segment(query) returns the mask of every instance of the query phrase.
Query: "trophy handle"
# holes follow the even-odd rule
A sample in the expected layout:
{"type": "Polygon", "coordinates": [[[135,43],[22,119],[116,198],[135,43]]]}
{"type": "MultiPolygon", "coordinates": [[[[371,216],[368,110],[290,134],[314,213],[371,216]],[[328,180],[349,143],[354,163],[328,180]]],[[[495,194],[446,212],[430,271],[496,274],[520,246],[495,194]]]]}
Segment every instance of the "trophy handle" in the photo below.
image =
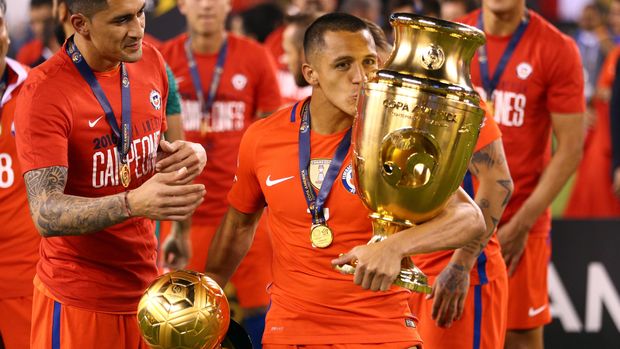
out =
{"type": "MultiPolygon", "coordinates": [[[[410,290],[414,292],[429,294],[432,292],[432,288],[428,283],[428,277],[417,267],[416,267],[410,257],[404,257],[401,262],[401,270],[393,284],[410,290]]],[[[375,213],[371,214],[373,230],[373,237],[369,240],[368,244],[379,242],[385,239],[390,235],[397,233],[407,228],[407,224],[394,223],[389,217],[385,217],[375,213]]],[[[354,274],[357,260],[353,260],[350,264],[345,264],[334,267],[335,269],[344,274],[354,274]]]]}

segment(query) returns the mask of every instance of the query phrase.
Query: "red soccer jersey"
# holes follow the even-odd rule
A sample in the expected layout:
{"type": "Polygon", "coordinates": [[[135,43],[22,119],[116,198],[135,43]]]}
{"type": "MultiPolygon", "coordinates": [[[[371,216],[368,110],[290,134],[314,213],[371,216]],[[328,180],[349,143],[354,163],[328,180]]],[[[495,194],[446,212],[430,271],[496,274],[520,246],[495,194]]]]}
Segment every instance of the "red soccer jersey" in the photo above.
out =
{"type": "MultiPolygon", "coordinates": [[[[193,217],[193,222],[204,225],[217,225],[226,211],[227,205],[226,196],[231,187],[234,176],[239,146],[243,133],[255,119],[257,111],[266,112],[274,111],[280,107],[281,101],[275,74],[275,64],[266,49],[254,41],[231,34],[227,35],[228,46],[226,59],[214,103],[211,109],[211,132],[204,135],[200,132],[202,113],[192,81],[184,46],[187,39],[186,33],[164,44],[161,51],[176,77],[182,101],[182,116],[186,140],[202,144],[206,149],[208,160],[206,167],[196,181],[205,185],[207,193],[204,202],[196,211],[193,217]]],[[[205,102],[208,95],[218,54],[194,54],[200,76],[205,102]]]]}
{"type": "MultiPolygon", "coordinates": [[[[495,232],[483,250],[483,257],[479,258],[477,262],[472,269],[470,275],[470,282],[472,286],[481,283],[481,277],[485,279],[482,282],[493,280],[505,270],[505,265],[502,257],[500,253],[500,246],[495,232]]],[[[412,260],[427,276],[432,277],[439,275],[448,263],[454,251],[441,251],[413,256],[412,260]]],[[[474,153],[480,150],[495,141],[501,138],[501,133],[493,118],[490,117],[484,101],[481,101],[481,106],[485,109],[486,113],[474,151],[474,153]]],[[[478,183],[472,175],[474,182],[474,186],[476,190],[478,183]]]]}
{"type": "MultiPolygon", "coordinates": [[[[356,246],[366,244],[371,236],[372,229],[368,211],[357,196],[352,183],[351,150],[346,157],[325,204],[327,223],[334,233],[334,244],[324,249],[313,248],[310,239],[311,218],[300,180],[298,149],[298,135],[300,123],[300,103],[294,121],[290,121],[292,107],[281,110],[251,126],[243,138],[240,149],[237,179],[228,196],[231,205],[242,212],[253,212],[268,204],[268,219],[274,255],[272,264],[273,282],[268,290],[271,300],[263,340],[264,344],[314,344],[399,342],[417,339],[417,332],[413,326],[413,318],[407,303],[410,291],[394,286],[388,292],[372,292],[355,285],[351,275],[343,275],[332,268],[330,260],[356,246]]],[[[315,189],[322,183],[321,174],[326,172],[330,161],[344,135],[345,131],[332,135],[311,134],[311,152],[310,177],[315,189]]]]}
{"type": "MultiPolygon", "coordinates": [[[[99,197],[124,192],[118,173],[118,153],[113,142],[113,134],[101,107],[86,81],[82,77],[63,49],[33,71],[23,87],[17,105],[16,121],[18,153],[23,172],[46,167],[60,166],[69,168],[65,194],[86,197],[99,197]]],[[[56,298],[63,303],[96,311],[133,313],[145,288],[158,274],[156,266],[156,243],[153,221],[143,218],[133,218],[99,232],[78,236],[44,238],[41,244],[41,259],[37,267],[38,276],[56,298]]],[[[167,77],[161,55],[151,45],[143,44],[143,58],[135,63],[126,64],[131,88],[132,141],[128,159],[131,170],[131,183],[128,189],[137,188],[154,174],[154,168],[159,140],[166,127],[165,104],[168,88],[167,77]]],[[[119,125],[121,112],[120,68],[95,74],[111,105],[119,125]]]]}
{"type": "MultiPolygon", "coordinates": [[[[551,157],[551,113],[580,113],[585,110],[584,85],[581,62],[578,50],[572,39],[562,33],[533,11],[529,10],[530,21],[522,37],[507,64],[493,96],[495,111],[494,117],[501,130],[505,152],[515,188],[511,199],[500,222],[500,226],[510,220],[515,213],[532,193],[551,157]]],[[[493,75],[500,58],[512,36],[500,37],[487,34],[486,44],[490,77],[493,75]]],[[[544,235],[549,233],[551,214],[548,208],[536,221],[530,233],[534,235],[544,235]]],[[[482,85],[478,53],[475,54],[471,67],[472,81],[483,98],[488,99],[482,85]]],[[[462,18],[461,22],[471,25],[477,25],[480,9],[462,18]]]]}
{"type": "Polygon", "coordinates": [[[0,268],[0,299],[12,298],[32,295],[33,286],[32,282],[38,261],[40,236],[36,230],[30,216],[25,185],[22,177],[16,149],[14,119],[16,101],[20,89],[27,76],[27,69],[10,58],[6,58],[8,73],[8,85],[0,104],[0,201],[2,205],[0,212],[0,268]]]}

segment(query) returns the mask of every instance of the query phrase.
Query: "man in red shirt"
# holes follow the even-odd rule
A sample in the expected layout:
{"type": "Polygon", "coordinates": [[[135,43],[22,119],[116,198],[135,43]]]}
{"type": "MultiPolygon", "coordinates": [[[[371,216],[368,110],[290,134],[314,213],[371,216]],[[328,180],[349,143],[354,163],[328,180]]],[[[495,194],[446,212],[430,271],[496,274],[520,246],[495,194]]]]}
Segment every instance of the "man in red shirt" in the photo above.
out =
{"type": "MultiPolygon", "coordinates": [[[[177,79],[182,100],[182,118],[186,139],[204,145],[210,160],[204,172],[197,178],[197,182],[205,185],[207,193],[204,202],[196,211],[192,218],[191,229],[191,258],[185,268],[198,271],[204,271],[209,246],[217,227],[226,211],[227,205],[226,195],[233,183],[239,145],[242,136],[252,122],[269,114],[281,106],[275,71],[275,64],[266,49],[256,42],[225,31],[225,20],[230,8],[229,0],[200,1],[196,0],[178,1],[179,9],[187,19],[188,31],[164,44],[161,51],[177,79]]],[[[265,289],[270,279],[270,270],[263,265],[272,257],[267,234],[260,234],[256,245],[250,253],[250,257],[233,280],[240,304],[245,310],[246,319],[255,320],[261,323],[269,301],[265,289]]],[[[174,246],[165,240],[162,246],[165,261],[168,250],[176,250],[185,246],[174,246]]],[[[178,234],[174,228],[169,236],[178,234]]]]}
{"type": "Polygon", "coordinates": [[[19,96],[15,120],[17,149],[26,184],[33,221],[43,237],[35,282],[31,344],[32,348],[145,348],[135,321],[137,304],[145,288],[157,276],[155,235],[153,219],[183,220],[190,216],[203,199],[204,187],[199,184],[187,184],[202,171],[206,158],[201,145],[180,141],[170,143],[161,139],[166,127],[165,111],[168,86],[163,59],[153,47],[142,44],[145,4],[143,0],[67,0],[75,33],[56,55],[32,71],[19,96]]]}
{"type": "Polygon", "coordinates": [[[236,180],[228,196],[230,207],[210,248],[207,272],[221,285],[226,283],[252,243],[255,225],[265,205],[269,204],[268,219],[273,247],[273,282],[269,288],[271,303],[262,344],[266,348],[370,348],[417,348],[422,344],[408,302],[410,291],[391,285],[399,272],[402,257],[460,246],[484,234],[484,222],[477,206],[460,189],[450,200],[444,211],[434,219],[391,236],[382,242],[366,245],[372,230],[368,211],[356,194],[352,181],[352,156],[349,144],[360,85],[369,73],[377,69],[377,54],[370,31],[362,20],[350,15],[334,13],[320,17],[307,30],[304,41],[307,62],[303,66],[304,76],[314,89],[311,98],[300,102],[250,126],[241,143],[236,180]],[[334,233],[331,244],[315,247],[310,238],[313,216],[320,216],[334,233]],[[355,276],[339,274],[333,267],[354,260],[358,260],[355,276]],[[320,209],[305,195],[311,190],[318,190],[325,207],[320,209]],[[321,167],[327,175],[323,178],[317,174],[321,167]]]}
{"type": "Polygon", "coordinates": [[[9,44],[9,36],[4,19],[6,4],[4,0],[0,0],[0,18],[3,22],[0,26],[0,201],[0,280],[0,311],[3,315],[0,319],[0,347],[11,349],[19,349],[29,347],[33,287],[32,283],[38,258],[40,237],[30,217],[25,187],[16,151],[14,119],[16,100],[21,87],[27,76],[27,68],[6,56],[9,44]]]}
{"type": "Polygon", "coordinates": [[[472,80],[483,97],[494,106],[494,117],[500,128],[509,168],[514,182],[515,191],[500,222],[497,234],[509,274],[508,329],[505,348],[543,348],[543,326],[551,321],[547,293],[547,266],[550,256],[550,235],[551,221],[549,206],[576,168],[581,158],[583,141],[583,114],[585,109],[583,73],[578,50],[574,42],[533,11],[526,9],[525,0],[483,0],[482,8],[461,19],[464,23],[477,26],[486,32],[487,42],[474,58],[472,65],[472,80]],[[551,157],[551,131],[557,140],[555,151],[551,157]]]}

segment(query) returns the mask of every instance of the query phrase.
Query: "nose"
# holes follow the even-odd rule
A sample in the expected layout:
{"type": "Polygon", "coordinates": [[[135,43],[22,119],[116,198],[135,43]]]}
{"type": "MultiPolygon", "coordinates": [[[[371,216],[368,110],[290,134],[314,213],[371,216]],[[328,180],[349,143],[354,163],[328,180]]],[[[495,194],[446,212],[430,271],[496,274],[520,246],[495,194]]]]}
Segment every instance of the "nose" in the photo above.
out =
{"type": "Polygon", "coordinates": [[[134,17],[129,28],[128,32],[128,36],[132,38],[141,39],[142,39],[144,35],[145,21],[144,17],[140,17],[136,16],[137,17],[134,17]]]}
{"type": "Polygon", "coordinates": [[[366,72],[362,64],[358,63],[357,63],[353,65],[352,74],[352,82],[358,84],[363,82],[367,80],[367,77],[366,72]]]}

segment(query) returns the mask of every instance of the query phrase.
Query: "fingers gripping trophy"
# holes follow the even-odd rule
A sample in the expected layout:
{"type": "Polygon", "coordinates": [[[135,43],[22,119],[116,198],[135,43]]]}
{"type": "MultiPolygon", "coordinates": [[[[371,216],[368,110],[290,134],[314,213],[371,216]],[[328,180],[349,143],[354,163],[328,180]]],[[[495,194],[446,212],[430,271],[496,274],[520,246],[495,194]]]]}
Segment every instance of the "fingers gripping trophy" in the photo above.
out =
{"type": "MultiPolygon", "coordinates": [[[[384,67],[363,86],[358,101],[358,112],[353,127],[353,165],[358,193],[367,207],[373,212],[370,216],[373,222],[373,236],[369,243],[381,241],[390,235],[428,220],[438,214],[461,183],[477,140],[484,114],[478,94],[474,91],[470,78],[470,62],[477,48],[485,43],[484,33],[473,27],[411,14],[397,13],[391,15],[390,21],[395,33],[395,46],[384,67]]],[[[416,292],[431,293],[426,277],[408,257],[403,259],[401,272],[394,283],[416,292]]],[[[347,265],[340,271],[354,273],[354,266],[347,265]]]]}

